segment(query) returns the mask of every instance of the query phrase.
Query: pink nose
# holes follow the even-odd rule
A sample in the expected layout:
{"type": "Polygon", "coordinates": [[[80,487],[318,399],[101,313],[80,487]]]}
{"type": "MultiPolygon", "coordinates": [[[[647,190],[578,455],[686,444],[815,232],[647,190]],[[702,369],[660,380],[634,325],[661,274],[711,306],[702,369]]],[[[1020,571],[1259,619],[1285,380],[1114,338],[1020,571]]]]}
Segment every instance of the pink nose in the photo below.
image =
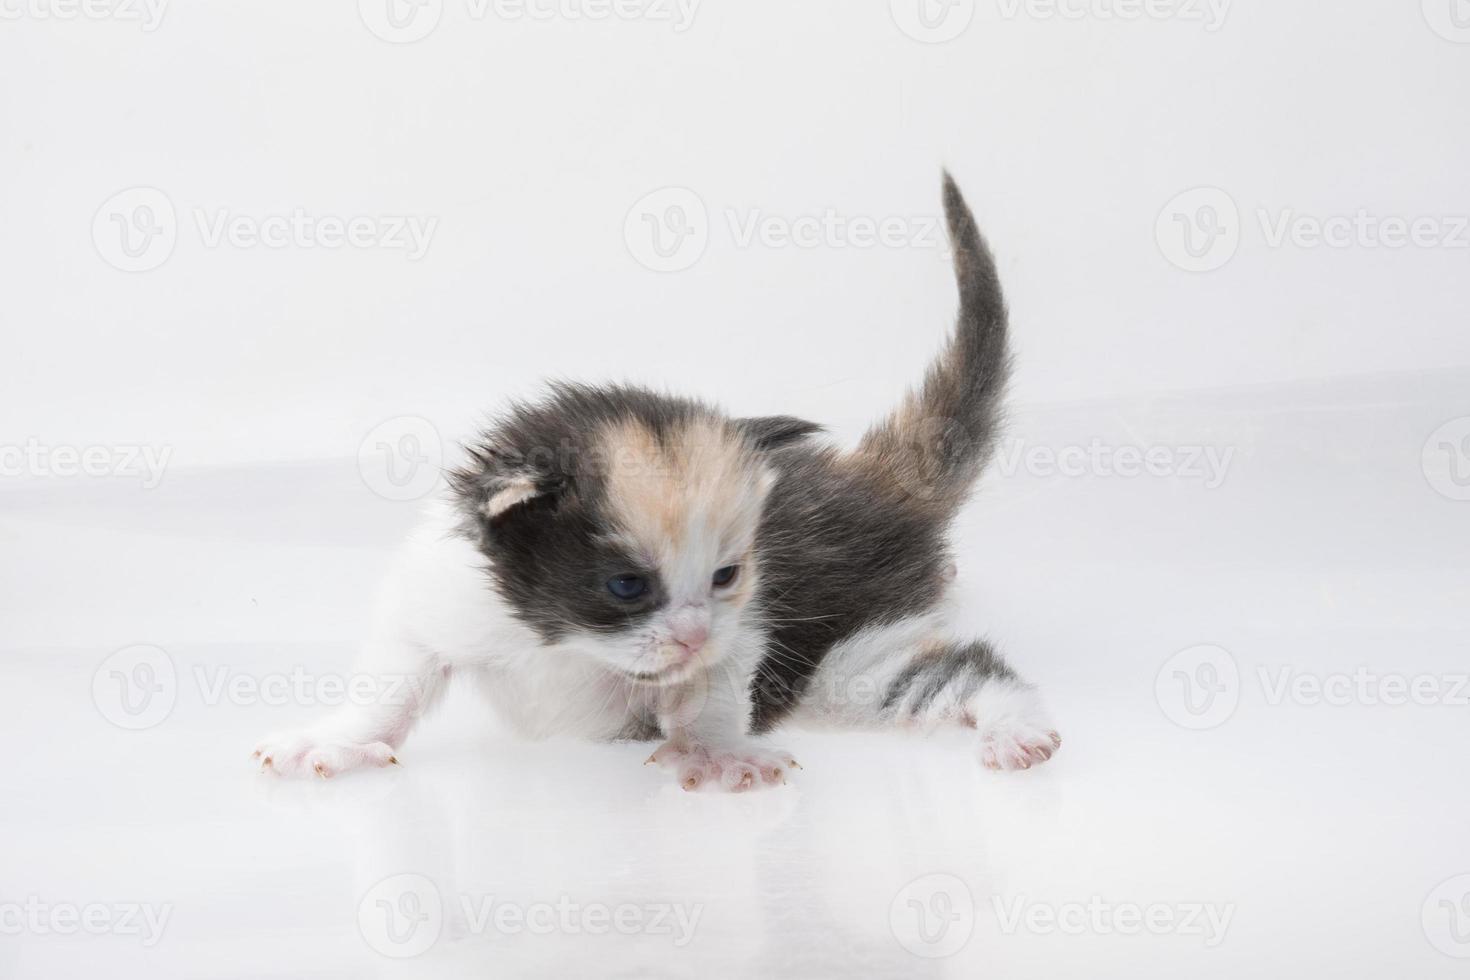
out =
{"type": "Polygon", "coordinates": [[[674,642],[684,649],[690,655],[698,652],[704,646],[708,639],[709,633],[708,627],[703,625],[688,625],[677,629],[673,634],[674,642]]]}

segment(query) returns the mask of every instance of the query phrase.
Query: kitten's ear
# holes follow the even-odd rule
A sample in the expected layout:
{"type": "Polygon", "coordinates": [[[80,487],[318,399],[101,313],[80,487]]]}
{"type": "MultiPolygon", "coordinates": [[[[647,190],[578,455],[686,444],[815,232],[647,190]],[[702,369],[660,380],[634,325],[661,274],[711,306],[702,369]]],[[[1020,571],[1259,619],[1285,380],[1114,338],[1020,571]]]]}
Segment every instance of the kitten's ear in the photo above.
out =
{"type": "Polygon", "coordinates": [[[556,492],[560,485],[531,471],[519,460],[489,448],[482,447],[470,450],[468,463],[451,474],[451,485],[466,506],[478,516],[494,522],[518,507],[556,492]]]}
{"type": "Polygon", "coordinates": [[[760,450],[770,450],[782,447],[823,430],[821,425],[789,416],[770,416],[739,419],[734,423],[747,434],[760,450]]]}
{"type": "Polygon", "coordinates": [[[478,506],[479,512],[492,520],[498,518],[517,505],[527,502],[540,494],[535,480],[529,474],[520,474],[506,481],[486,497],[478,506]]]}

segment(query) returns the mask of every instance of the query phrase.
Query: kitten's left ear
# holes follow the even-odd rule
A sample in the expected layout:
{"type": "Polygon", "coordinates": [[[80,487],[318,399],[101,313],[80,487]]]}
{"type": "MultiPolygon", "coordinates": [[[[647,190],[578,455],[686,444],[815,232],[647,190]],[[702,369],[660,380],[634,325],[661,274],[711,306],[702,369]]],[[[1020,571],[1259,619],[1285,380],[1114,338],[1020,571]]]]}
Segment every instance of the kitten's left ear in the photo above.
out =
{"type": "Polygon", "coordinates": [[[763,450],[770,450],[782,447],[823,430],[821,425],[789,416],[770,416],[738,419],[733,423],[746,433],[754,442],[757,448],[763,450]]]}

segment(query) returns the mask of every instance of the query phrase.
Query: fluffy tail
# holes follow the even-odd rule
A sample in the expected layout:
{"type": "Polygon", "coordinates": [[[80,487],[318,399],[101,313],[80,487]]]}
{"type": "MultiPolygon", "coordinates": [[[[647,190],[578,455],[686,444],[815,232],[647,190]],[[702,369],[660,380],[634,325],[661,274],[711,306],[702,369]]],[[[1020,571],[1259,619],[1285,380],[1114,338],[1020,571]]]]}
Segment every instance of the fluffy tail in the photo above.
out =
{"type": "Polygon", "coordinates": [[[896,412],[870,430],[859,445],[858,454],[898,480],[903,493],[944,514],[959,508],[991,454],[999,422],[999,407],[1009,372],[1007,313],[993,257],[952,177],[946,171],[943,178],[944,204],[960,301],[956,328],[946,348],[929,369],[919,389],[910,392],[896,412]]]}

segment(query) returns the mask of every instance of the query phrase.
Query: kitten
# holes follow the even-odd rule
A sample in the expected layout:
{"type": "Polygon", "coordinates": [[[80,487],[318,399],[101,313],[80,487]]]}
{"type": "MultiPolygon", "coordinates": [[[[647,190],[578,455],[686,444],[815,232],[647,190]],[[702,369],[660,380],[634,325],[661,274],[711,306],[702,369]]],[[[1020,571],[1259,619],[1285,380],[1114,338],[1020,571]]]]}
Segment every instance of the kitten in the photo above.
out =
{"type": "Polygon", "coordinates": [[[450,474],[450,491],[406,546],[386,590],[375,631],[358,668],[381,696],[361,698],[304,732],[265,740],[254,753],[266,771],[327,777],[358,767],[391,765],[411,729],[441,696],[451,676],[471,678],[515,727],[533,736],[572,734],[599,739],[664,739],[649,759],[672,771],[686,790],[708,784],[732,791],[783,782],[796,761],[757,737],[788,721],[862,727],[973,728],[979,760],[992,769],[1024,769],[1047,760],[1061,743],[1036,696],[984,641],[951,637],[945,630],[944,599],[954,574],[945,534],[992,449],[1008,367],[1007,318],[993,258],[951,177],[944,175],[944,201],[961,301],[956,332],[917,390],[847,453],[822,443],[817,425],[788,416],[730,419],[710,406],[633,387],[554,384],[542,403],[515,405],[469,449],[467,463],[450,474]]]}

